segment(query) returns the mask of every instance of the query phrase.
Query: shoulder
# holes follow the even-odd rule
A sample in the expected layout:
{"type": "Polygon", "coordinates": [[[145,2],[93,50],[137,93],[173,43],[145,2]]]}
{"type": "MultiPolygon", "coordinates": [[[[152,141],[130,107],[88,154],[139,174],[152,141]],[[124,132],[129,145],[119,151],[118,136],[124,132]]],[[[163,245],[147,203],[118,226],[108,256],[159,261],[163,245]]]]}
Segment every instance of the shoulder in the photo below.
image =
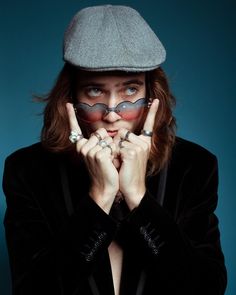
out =
{"type": "Polygon", "coordinates": [[[16,164],[29,163],[27,162],[41,157],[46,152],[43,148],[40,142],[39,142],[29,146],[21,148],[15,151],[6,157],[6,162],[14,163],[16,164]]]}
{"type": "Polygon", "coordinates": [[[29,171],[29,173],[33,171],[39,170],[44,166],[49,166],[51,162],[57,156],[43,148],[42,144],[39,142],[29,146],[21,148],[8,155],[5,161],[5,170],[9,170],[13,171],[14,170],[18,171],[18,173],[26,171],[29,171]]]}
{"type": "Polygon", "coordinates": [[[176,141],[172,151],[171,164],[176,167],[181,167],[181,169],[194,168],[198,168],[202,170],[206,170],[210,169],[211,170],[217,168],[217,157],[210,151],[204,147],[194,142],[178,137],[176,137],[176,141]]]}
{"type": "Polygon", "coordinates": [[[214,155],[211,151],[200,145],[194,142],[184,139],[180,137],[176,137],[176,141],[174,146],[173,149],[173,155],[177,156],[178,157],[182,157],[190,160],[190,159],[194,160],[198,159],[212,159],[212,160],[216,159],[216,155],[214,155]]]}
{"type": "Polygon", "coordinates": [[[40,142],[38,142],[29,146],[23,147],[13,152],[9,155],[8,155],[7,159],[15,159],[19,158],[24,157],[24,158],[34,154],[37,154],[43,151],[43,150],[42,146],[40,142]]]}
{"type": "Polygon", "coordinates": [[[39,192],[41,188],[50,186],[51,182],[58,180],[59,170],[59,164],[61,155],[54,153],[50,152],[44,148],[41,143],[37,143],[30,146],[25,147],[17,150],[11,154],[6,158],[4,167],[2,183],[5,194],[7,194],[13,190],[13,188],[18,191],[22,190],[24,188],[31,192],[37,189],[39,192]]]}

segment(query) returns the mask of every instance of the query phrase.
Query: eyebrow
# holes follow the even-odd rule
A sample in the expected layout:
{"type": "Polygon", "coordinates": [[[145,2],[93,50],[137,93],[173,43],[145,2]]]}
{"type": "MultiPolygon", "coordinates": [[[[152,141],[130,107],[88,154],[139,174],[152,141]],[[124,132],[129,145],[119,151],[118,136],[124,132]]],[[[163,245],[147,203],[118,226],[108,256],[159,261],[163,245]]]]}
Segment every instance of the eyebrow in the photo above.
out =
{"type": "MultiPolygon", "coordinates": [[[[136,84],[141,86],[144,85],[144,82],[138,79],[131,79],[133,80],[129,80],[127,81],[122,83],[123,87],[124,86],[131,84],[136,84]]],[[[119,86],[119,84],[114,85],[117,86],[119,86]]]]}
{"type": "MultiPolygon", "coordinates": [[[[132,84],[136,84],[141,86],[144,85],[144,82],[138,79],[131,79],[133,80],[129,80],[122,83],[115,84],[115,87],[119,87],[120,85],[125,86],[132,84]]],[[[99,83],[91,81],[87,83],[83,83],[79,84],[79,86],[84,88],[89,87],[104,87],[107,85],[103,83],[99,83]]]]}

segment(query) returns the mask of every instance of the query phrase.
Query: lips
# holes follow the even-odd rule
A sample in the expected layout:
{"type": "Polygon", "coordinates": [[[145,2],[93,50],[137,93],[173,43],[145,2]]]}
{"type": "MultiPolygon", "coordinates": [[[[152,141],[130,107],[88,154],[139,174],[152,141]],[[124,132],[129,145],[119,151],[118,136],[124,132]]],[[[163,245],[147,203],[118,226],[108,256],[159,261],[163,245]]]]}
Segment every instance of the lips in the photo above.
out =
{"type": "Polygon", "coordinates": [[[113,137],[117,134],[118,130],[107,130],[108,135],[111,137],[113,137]]]}

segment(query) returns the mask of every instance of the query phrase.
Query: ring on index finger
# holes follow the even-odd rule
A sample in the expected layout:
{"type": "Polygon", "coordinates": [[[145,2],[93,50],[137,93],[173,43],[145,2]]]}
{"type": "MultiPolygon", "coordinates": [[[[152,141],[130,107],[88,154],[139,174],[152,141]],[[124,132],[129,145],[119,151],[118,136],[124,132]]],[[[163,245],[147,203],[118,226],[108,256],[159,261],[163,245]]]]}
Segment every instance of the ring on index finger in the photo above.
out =
{"type": "Polygon", "coordinates": [[[142,129],[141,134],[145,136],[152,137],[153,133],[152,131],[144,130],[143,131],[142,129]]]}
{"type": "Polygon", "coordinates": [[[70,133],[69,139],[72,143],[76,143],[78,141],[83,138],[83,135],[79,133],[76,131],[72,130],[70,133]]]}

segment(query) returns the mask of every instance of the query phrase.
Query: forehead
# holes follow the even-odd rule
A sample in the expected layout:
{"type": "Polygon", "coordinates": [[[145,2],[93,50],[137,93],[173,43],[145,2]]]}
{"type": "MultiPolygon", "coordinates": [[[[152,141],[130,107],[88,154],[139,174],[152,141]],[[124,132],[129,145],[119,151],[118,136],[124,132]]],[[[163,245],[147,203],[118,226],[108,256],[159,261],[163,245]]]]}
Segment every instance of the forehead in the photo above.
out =
{"type": "Polygon", "coordinates": [[[128,72],[121,71],[97,72],[79,71],[77,77],[77,82],[82,85],[85,84],[91,83],[91,84],[95,83],[99,84],[99,83],[107,85],[113,85],[117,87],[122,83],[129,81],[139,81],[145,83],[145,72],[138,73],[128,72]]]}

